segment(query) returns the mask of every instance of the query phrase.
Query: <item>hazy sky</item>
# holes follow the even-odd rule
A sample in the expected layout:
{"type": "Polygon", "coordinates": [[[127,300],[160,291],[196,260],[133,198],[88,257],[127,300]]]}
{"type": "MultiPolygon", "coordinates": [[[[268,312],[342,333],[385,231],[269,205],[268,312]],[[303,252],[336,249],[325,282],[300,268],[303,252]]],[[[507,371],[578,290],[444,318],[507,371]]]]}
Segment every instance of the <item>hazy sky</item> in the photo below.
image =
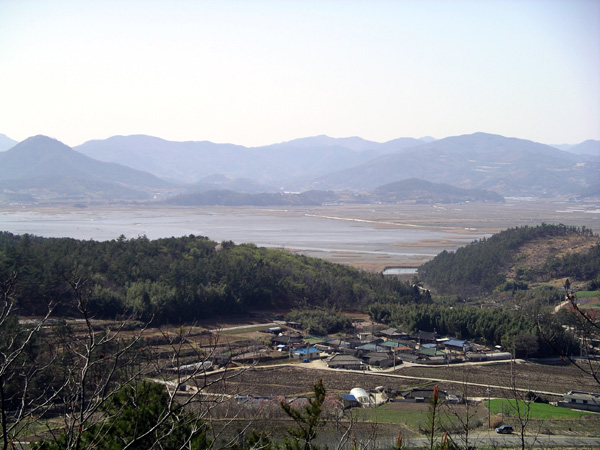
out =
{"type": "Polygon", "coordinates": [[[321,134],[337,137],[357,136],[381,142],[400,137],[442,137],[483,131],[553,144],[578,143],[587,139],[600,139],[600,0],[468,0],[357,1],[341,0],[141,1],[129,0],[109,1],[0,0],[0,132],[16,140],[43,133],[71,145],[119,134],[148,134],[171,140],[206,140],[255,146],[321,134]]]}

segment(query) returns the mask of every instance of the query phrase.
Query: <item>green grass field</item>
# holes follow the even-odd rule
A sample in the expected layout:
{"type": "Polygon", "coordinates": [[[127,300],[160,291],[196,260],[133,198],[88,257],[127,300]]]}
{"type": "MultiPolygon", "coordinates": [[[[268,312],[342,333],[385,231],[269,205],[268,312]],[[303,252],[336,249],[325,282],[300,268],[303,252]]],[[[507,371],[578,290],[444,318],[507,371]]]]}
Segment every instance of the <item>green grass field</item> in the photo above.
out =
{"type": "MultiPolygon", "coordinates": [[[[535,419],[547,420],[554,419],[576,419],[585,416],[592,415],[592,413],[562,407],[558,407],[543,403],[527,403],[522,401],[518,401],[518,406],[523,416],[527,415],[527,408],[529,405],[529,417],[535,419]]],[[[500,399],[493,399],[491,402],[491,410],[492,414],[507,414],[515,416],[518,415],[516,400],[500,399]]],[[[487,400],[484,405],[488,406],[487,400]]]]}
{"type": "Polygon", "coordinates": [[[426,411],[403,410],[391,407],[393,405],[389,403],[376,408],[367,408],[353,410],[359,420],[381,423],[402,424],[414,429],[417,429],[427,422],[428,412],[426,411]]]}
{"type": "Polygon", "coordinates": [[[600,298],[600,291],[577,291],[575,294],[578,299],[598,298],[600,298]]]}

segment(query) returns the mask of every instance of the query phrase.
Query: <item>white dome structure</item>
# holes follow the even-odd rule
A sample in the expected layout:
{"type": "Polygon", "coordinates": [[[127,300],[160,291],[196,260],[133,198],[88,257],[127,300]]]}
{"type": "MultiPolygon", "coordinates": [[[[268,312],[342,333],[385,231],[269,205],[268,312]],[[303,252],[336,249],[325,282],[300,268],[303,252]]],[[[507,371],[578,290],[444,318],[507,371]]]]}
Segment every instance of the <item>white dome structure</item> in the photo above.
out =
{"type": "Polygon", "coordinates": [[[364,389],[360,388],[356,387],[358,388],[354,388],[350,391],[350,395],[354,396],[359,403],[364,406],[370,406],[371,402],[371,397],[364,389]]]}

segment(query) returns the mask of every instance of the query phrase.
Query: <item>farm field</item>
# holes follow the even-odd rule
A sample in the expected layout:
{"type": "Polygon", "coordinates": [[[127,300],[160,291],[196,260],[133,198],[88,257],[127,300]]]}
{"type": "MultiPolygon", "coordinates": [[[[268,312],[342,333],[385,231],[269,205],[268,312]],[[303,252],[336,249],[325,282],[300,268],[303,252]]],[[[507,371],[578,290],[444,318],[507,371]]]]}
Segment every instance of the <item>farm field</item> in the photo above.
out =
{"type": "MultiPolygon", "coordinates": [[[[559,395],[542,394],[543,399],[553,402],[562,398],[558,396],[571,390],[597,392],[597,384],[572,365],[548,365],[518,360],[511,368],[511,362],[476,363],[445,366],[430,366],[403,364],[394,371],[368,370],[363,372],[327,369],[323,361],[305,363],[281,357],[267,364],[232,367],[224,374],[218,371],[207,372],[205,378],[208,383],[215,381],[207,390],[208,394],[223,399],[221,404],[214,406],[208,419],[217,429],[222,426],[225,430],[222,438],[246,426],[264,428],[278,436],[284,436],[286,428],[292,425],[279,408],[280,399],[304,398],[311,395],[314,383],[322,379],[328,394],[327,424],[322,434],[325,443],[331,443],[340,437],[339,431],[351,421],[359,436],[377,438],[378,442],[392,442],[399,430],[407,440],[422,437],[428,414],[428,403],[390,402],[377,408],[347,410],[342,417],[334,414],[337,394],[348,394],[355,386],[370,390],[382,385],[392,396],[415,389],[431,389],[437,384],[442,391],[459,392],[476,399],[469,410],[472,415],[473,433],[488,433],[487,387],[491,386],[492,410],[489,416],[492,429],[500,424],[519,425],[514,417],[494,405],[504,397],[511,398],[510,381],[513,373],[516,388],[538,392],[551,392],[559,395]],[[247,396],[255,398],[257,402],[238,404],[235,396],[247,396]]],[[[531,435],[600,436],[600,414],[586,414],[543,404],[544,412],[533,410],[528,430],[531,435]]],[[[267,340],[269,335],[262,331],[270,325],[269,315],[257,315],[250,318],[225,319],[201,323],[189,328],[189,336],[197,343],[213,338],[226,345],[267,340]],[[219,331],[210,334],[210,329],[219,331]]],[[[442,411],[442,421],[447,429],[459,428],[456,417],[465,413],[463,405],[444,405],[442,411]]],[[[177,329],[149,329],[146,336],[157,337],[176,334],[177,329]]],[[[168,353],[169,347],[157,344],[156,351],[168,353]]]]}
{"type": "MultiPolygon", "coordinates": [[[[389,392],[401,392],[416,388],[433,388],[436,384],[444,391],[464,391],[468,397],[487,398],[487,385],[491,386],[491,397],[511,397],[510,363],[501,363],[474,365],[469,364],[435,368],[414,365],[398,369],[393,373],[386,371],[356,371],[326,370],[314,363],[297,363],[251,367],[246,369],[232,369],[232,374],[239,370],[241,374],[228,379],[226,385],[212,388],[231,395],[246,394],[261,396],[301,396],[311,392],[311,387],[317,380],[322,379],[328,392],[346,393],[355,387],[362,387],[368,390],[383,385],[389,392]]],[[[561,395],[571,390],[594,392],[598,390],[598,386],[591,377],[585,376],[575,366],[556,366],[531,363],[515,364],[515,387],[524,391],[556,393],[561,395]]],[[[540,394],[551,401],[555,401],[561,397],[548,394],[540,394]]]]}
{"type": "MultiPolygon", "coordinates": [[[[389,393],[398,394],[417,388],[430,390],[437,384],[442,391],[460,392],[477,399],[470,409],[472,415],[473,433],[489,433],[487,403],[488,385],[492,386],[490,393],[492,398],[511,397],[511,373],[514,373],[515,387],[524,390],[518,394],[524,396],[527,390],[546,393],[541,396],[551,402],[563,399],[561,395],[571,390],[597,392],[598,387],[591,377],[583,376],[582,372],[573,365],[548,365],[518,360],[511,368],[511,362],[500,362],[443,366],[427,366],[408,364],[401,366],[393,372],[373,370],[364,372],[354,371],[325,370],[323,362],[289,362],[284,359],[267,366],[232,370],[226,382],[213,385],[210,391],[232,395],[247,395],[266,398],[288,398],[310,396],[312,385],[321,378],[329,394],[348,393],[353,387],[361,387],[369,390],[382,385],[389,393]]],[[[384,440],[392,440],[399,430],[406,439],[423,436],[423,427],[427,421],[428,403],[391,402],[377,408],[352,410],[352,419],[384,440]]],[[[530,435],[600,436],[600,414],[586,414],[543,404],[546,409],[543,413],[533,409],[528,429],[530,435]]],[[[464,413],[462,405],[444,405],[442,412],[447,429],[459,427],[456,416],[464,413]]],[[[516,418],[509,414],[498,414],[493,407],[489,417],[492,429],[501,424],[518,425],[516,418]]],[[[285,419],[273,417],[271,424],[276,429],[285,430],[285,419]]],[[[244,330],[240,329],[234,334],[226,337],[241,340],[244,336],[244,330]]],[[[335,440],[336,433],[331,428],[324,436],[335,440]]],[[[246,337],[261,335],[251,328],[246,337]]]]}
{"type": "MultiPolygon", "coordinates": [[[[562,394],[572,390],[594,392],[598,391],[598,385],[591,376],[586,376],[577,368],[573,365],[559,365],[539,364],[529,362],[514,364],[514,383],[517,388],[534,391],[552,392],[562,394]]],[[[396,372],[400,374],[421,377],[441,378],[461,382],[466,381],[474,383],[504,386],[509,390],[511,386],[511,363],[494,363],[492,364],[470,365],[460,365],[444,367],[432,367],[416,366],[401,368],[396,372]]],[[[469,393],[470,396],[486,396],[487,388],[482,386],[472,386],[469,393]]],[[[493,396],[502,396],[500,392],[493,391],[493,396]]]]}
{"type": "MultiPolygon", "coordinates": [[[[264,425],[275,434],[282,433],[290,423],[278,412],[276,403],[282,398],[310,396],[312,384],[322,378],[329,394],[346,393],[354,387],[361,386],[371,389],[378,385],[382,385],[392,392],[399,392],[417,388],[431,388],[437,384],[443,390],[465,389],[461,384],[383,377],[375,372],[357,373],[317,369],[317,364],[297,364],[265,368],[256,367],[247,369],[236,376],[231,377],[220,386],[214,385],[212,390],[224,393],[250,395],[265,398],[255,406],[246,406],[242,416],[253,416],[248,410],[254,408],[255,417],[267,416],[272,418],[264,425]],[[271,396],[276,398],[272,401],[266,400],[271,396]]],[[[355,422],[354,426],[365,436],[370,433],[384,440],[392,440],[400,430],[403,437],[409,439],[423,436],[427,428],[429,403],[390,402],[376,408],[346,410],[343,417],[327,416],[329,424],[324,431],[323,439],[335,439],[337,427],[349,426],[349,421],[355,422]]],[[[530,435],[600,436],[600,414],[584,413],[545,404],[532,406],[527,432],[530,435]]],[[[517,418],[507,410],[506,403],[513,400],[493,399],[491,415],[488,411],[484,388],[468,386],[468,396],[479,392],[483,395],[468,407],[473,436],[485,435],[501,424],[513,425],[517,430],[518,424],[517,418]],[[501,404],[505,405],[504,415],[501,404]]],[[[466,417],[466,406],[444,404],[440,410],[440,423],[447,429],[460,434],[462,425],[458,417],[466,417]]],[[[557,378],[554,389],[564,385],[576,374],[572,367],[556,366],[551,369],[551,378],[557,378]]],[[[484,384],[492,371],[503,372],[497,364],[480,371],[473,371],[470,382],[484,384]]],[[[419,367],[412,367],[410,372],[416,376],[441,376],[442,372],[428,371],[419,367]]],[[[526,373],[532,374],[539,369],[537,364],[520,364],[525,367],[529,366],[526,373]]],[[[240,423],[253,424],[249,417],[245,421],[240,418],[240,423]]],[[[496,392],[492,395],[511,395],[507,392],[496,392]]],[[[457,366],[455,375],[461,371],[457,366]]],[[[227,409],[231,414],[232,409],[230,405],[227,409]]]]}

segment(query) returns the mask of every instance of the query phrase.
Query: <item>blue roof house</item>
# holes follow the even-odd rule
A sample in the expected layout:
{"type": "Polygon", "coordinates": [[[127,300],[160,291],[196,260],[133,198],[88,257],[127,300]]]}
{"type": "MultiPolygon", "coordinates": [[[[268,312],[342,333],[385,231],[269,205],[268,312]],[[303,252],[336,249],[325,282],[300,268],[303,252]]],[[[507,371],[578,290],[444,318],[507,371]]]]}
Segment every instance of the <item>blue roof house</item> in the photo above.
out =
{"type": "Polygon", "coordinates": [[[471,350],[472,346],[473,345],[464,340],[452,339],[449,340],[444,342],[444,346],[446,350],[450,351],[461,352],[465,352],[471,350]]]}
{"type": "Polygon", "coordinates": [[[292,354],[295,359],[310,360],[315,359],[319,359],[321,355],[321,351],[314,347],[303,347],[293,350],[292,354]]]}

